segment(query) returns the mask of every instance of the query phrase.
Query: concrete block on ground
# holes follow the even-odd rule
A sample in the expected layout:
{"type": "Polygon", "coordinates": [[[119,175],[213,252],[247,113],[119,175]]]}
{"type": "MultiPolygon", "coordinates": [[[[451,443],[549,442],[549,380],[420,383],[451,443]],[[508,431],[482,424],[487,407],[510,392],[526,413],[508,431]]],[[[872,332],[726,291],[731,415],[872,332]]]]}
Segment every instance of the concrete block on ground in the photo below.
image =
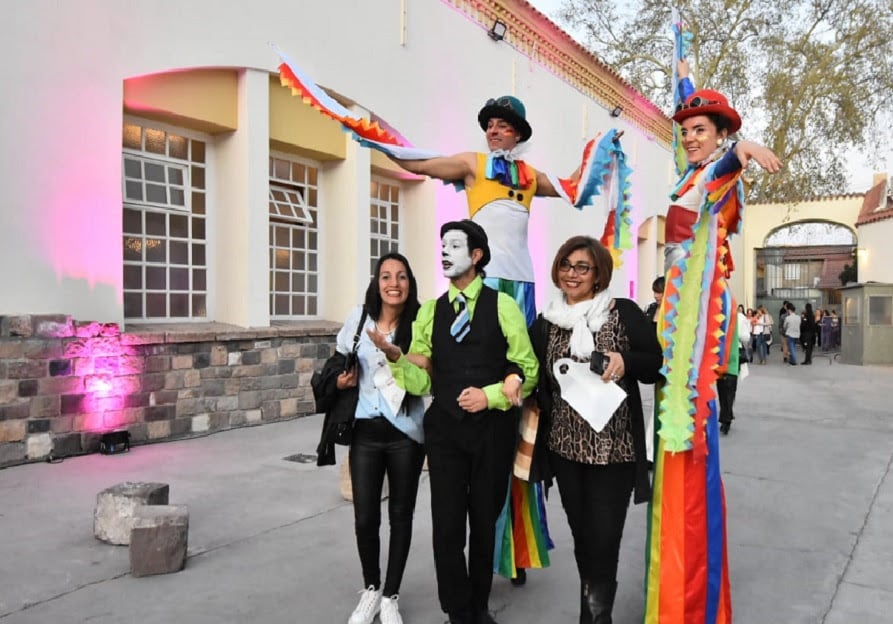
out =
{"type": "Polygon", "coordinates": [[[188,543],[188,508],[184,505],[149,505],[139,507],[135,512],[129,547],[131,574],[137,577],[178,572],[185,567],[188,543]]]}
{"type": "Polygon", "coordinates": [[[164,483],[140,482],[121,482],[99,493],[94,513],[94,536],[101,541],[118,545],[126,545],[130,543],[131,532],[135,510],[142,505],[167,505],[169,501],[169,485],[164,483]]]}

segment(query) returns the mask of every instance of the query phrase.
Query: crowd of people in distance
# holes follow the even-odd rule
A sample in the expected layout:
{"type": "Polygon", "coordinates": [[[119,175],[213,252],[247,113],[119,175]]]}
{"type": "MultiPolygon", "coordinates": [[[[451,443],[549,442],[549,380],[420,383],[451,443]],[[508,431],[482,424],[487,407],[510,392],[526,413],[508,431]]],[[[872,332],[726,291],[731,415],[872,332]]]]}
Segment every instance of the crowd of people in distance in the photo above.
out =
{"type": "Polygon", "coordinates": [[[781,345],[782,361],[790,365],[812,365],[812,354],[817,345],[823,352],[836,351],[840,349],[840,323],[836,310],[814,309],[812,303],[807,302],[799,313],[794,304],[789,301],[784,301],[778,315],[777,324],[765,306],[745,310],[743,305],[738,305],[738,323],[749,328],[750,337],[745,346],[745,361],[765,365],[770,352],[770,347],[774,344],[773,333],[777,331],[781,345]],[[797,347],[802,351],[802,361],[798,362],[797,347]]]}

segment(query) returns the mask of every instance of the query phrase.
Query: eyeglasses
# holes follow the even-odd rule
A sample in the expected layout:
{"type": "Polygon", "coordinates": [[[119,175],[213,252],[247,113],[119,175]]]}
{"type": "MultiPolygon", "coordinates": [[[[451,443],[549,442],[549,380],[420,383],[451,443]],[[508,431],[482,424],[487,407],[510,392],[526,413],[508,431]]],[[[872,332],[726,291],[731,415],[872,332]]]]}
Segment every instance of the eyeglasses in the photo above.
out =
{"type": "Polygon", "coordinates": [[[720,104],[721,102],[713,100],[709,100],[705,98],[699,96],[694,98],[688,103],[681,103],[676,107],[675,112],[678,113],[684,110],[689,109],[710,105],[720,104]]]}
{"type": "Polygon", "coordinates": [[[575,264],[571,264],[566,258],[559,263],[559,272],[566,273],[573,269],[576,274],[580,276],[585,276],[593,267],[587,263],[579,262],[575,264]]]}
{"type": "Polygon", "coordinates": [[[508,97],[503,97],[496,99],[490,98],[485,102],[485,106],[496,106],[503,107],[515,112],[515,109],[511,101],[508,97]]]}

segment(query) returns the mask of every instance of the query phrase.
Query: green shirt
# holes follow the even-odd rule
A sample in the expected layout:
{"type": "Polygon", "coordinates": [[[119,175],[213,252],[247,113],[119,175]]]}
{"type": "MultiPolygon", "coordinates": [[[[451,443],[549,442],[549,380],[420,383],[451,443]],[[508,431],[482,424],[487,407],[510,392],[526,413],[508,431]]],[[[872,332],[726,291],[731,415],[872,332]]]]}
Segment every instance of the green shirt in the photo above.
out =
{"type": "MultiPolygon", "coordinates": [[[[516,302],[505,293],[498,292],[497,303],[498,322],[508,345],[506,356],[507,360],[518,365],[523,374],[522,396],[528,396],[536,386],[539,366],[528,335],[526,321],[516,302]]],[[[434,314],[437,299],[432,299],[422,305],[413,324],[412,339],[409,352],[432,358],[432,338],[434,314]]],[[[397,385],[413,395],[423,395],[431,392],[431,379],[427,371],[414,365],[401,355],[399,360],[390,364],[397,385]]],[[[495,383],[482,388],[487,397],[489,409],[507,410],[513,406],[502,392],[502,383],[495,383]]],[[[483,287],[482,279],[478,275],[463,291],[472,324],[477,300],[483,287]]],[[[449,302],[455,307],[455,300],[460,291],[450,282],[448,293],[449,302]]]]}

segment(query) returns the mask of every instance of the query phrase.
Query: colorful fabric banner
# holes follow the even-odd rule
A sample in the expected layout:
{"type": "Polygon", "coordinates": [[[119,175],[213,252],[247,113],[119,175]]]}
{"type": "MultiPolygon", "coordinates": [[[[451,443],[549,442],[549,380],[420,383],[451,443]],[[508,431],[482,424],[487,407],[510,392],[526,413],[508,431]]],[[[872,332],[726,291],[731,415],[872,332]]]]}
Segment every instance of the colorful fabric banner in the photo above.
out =
{"type": "Polygon", "coordinates": [[[565,200],[578,208],[593,204],[595,197],[605,192],[608,198],[616,187],[616,202],[610,209],[600,241],[604,245],[611,251],[615,267],[622,266],[622,254],[633,247],[632,221],[631,184],[632,169],[628,165],[620,141],[621,132],[611,128],[596,144],[596,139],[592,139],[585,145],[580,169],[581,173],[579,182],[570,179],[548,176],[554,187],[565,200]]]}

